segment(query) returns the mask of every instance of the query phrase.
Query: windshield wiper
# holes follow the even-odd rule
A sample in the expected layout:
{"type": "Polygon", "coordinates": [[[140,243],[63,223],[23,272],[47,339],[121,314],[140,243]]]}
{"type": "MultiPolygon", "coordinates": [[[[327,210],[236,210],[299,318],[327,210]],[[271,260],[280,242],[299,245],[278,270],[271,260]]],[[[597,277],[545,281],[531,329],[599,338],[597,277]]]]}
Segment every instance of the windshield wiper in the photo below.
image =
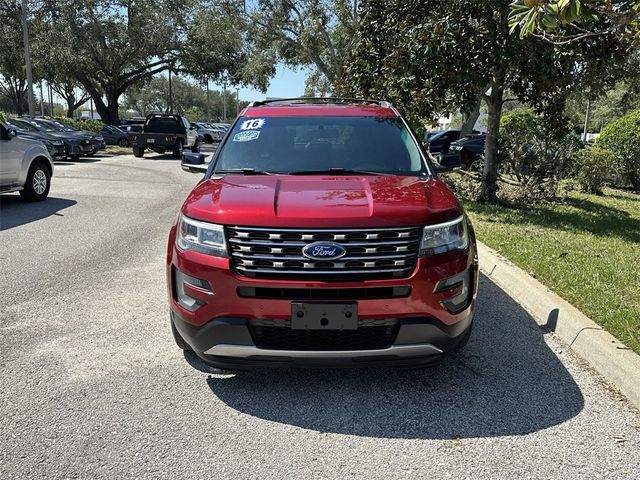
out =
{"type": "Polygon", "coordinates": [[[253,168],[241,168],[237,169],[231,169],[215,170],[212,175],[231,173],[247,175],[273,175],[273,173],[267,171],[257,170],[253,168]]]}
{"type": "Polygon", "coordinates": [[[342,168],[331,168],[329,169],[307,170],[295,171],[289,172],[289,175],[321,175],[325,174],[332,175],[347,175],[351,174],[356,175],[392,175],[384,172],[373,171],[359,170],[346,169],[342,168]]]}

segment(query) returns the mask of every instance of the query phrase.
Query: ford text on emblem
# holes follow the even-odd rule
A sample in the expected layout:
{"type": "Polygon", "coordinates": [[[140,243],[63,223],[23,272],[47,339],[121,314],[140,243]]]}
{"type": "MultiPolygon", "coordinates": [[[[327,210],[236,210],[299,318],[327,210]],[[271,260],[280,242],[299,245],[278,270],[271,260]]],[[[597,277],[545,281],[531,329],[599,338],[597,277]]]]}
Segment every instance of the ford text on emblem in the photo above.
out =
{"type": "Polygon", "coordinates": [[[302,252],[305,257],[316,260],[333,260],[341,258],[347,253],[345,248],[338,244],[330,242],[315,242],[304,247],[302,252]]]}

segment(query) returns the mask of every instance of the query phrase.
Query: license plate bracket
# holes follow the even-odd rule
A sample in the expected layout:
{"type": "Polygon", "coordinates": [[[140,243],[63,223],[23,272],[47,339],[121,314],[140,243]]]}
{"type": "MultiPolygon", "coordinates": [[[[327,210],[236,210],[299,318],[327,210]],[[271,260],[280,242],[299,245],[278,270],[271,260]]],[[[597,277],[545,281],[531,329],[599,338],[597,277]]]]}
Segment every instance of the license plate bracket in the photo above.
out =
{"type": "Polygon", "coordinates": [[[147,141],[147,143],[155,143],[155,139],[151,138],[148,138],[147,141]]]}
{"type": "Polygon", "coordinates": [[[295,330],[356,330],[358,327],[358,307],[357,302],[339,303],[317,302],[292,302],[291,307],[291,328],[295,330]]]}

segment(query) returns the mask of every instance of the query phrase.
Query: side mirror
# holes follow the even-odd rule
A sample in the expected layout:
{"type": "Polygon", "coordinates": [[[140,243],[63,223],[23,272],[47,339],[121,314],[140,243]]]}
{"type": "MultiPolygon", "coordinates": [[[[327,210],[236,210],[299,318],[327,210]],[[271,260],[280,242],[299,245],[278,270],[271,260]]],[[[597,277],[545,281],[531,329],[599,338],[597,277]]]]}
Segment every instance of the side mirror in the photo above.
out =
{"type": "Polygon", "coordinates": [[[437,155],[436,157],[432,156],[432,162],[435,168],[436,172],[440,173],[449,172],[461,167],[461,159],[460,155],[437,155]]]}
{"type": "Polygon", "coordinates": [[[433,163],[435,169],[437,173],[443,173],[452,171],[456,168],[455,167],[442,165],[436,162],[433,163]]]}
{"type": "Polygon", "coordinates": [[[192,173],[204,173],[208,170],[208,165],[205,161],[205,155],[200,153],[183,153],[183,157],[182,159],[181,166],[183,170],[192,173]]]}
{"type": "Polygon", "coordinates": [[[16,136],[17,134],[15,129],[10,127],[5,127],[3,126],[0,128],[1,132],[2,140],[10,140],[16,136]]]}

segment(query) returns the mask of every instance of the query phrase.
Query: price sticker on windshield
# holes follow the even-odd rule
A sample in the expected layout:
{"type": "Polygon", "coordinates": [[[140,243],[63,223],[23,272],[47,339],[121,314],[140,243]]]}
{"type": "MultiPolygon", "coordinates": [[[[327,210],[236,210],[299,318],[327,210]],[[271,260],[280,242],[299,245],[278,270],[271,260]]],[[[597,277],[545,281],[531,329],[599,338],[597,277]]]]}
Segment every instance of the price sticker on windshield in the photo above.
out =
{"type": "Polygon", "coordinates": [[[266,122],[266,118],[254,118],[256,119],[251,119],[243,121],[240,125],[240,131],[253,130],[259,130],[263,128],[266,122]]]}

